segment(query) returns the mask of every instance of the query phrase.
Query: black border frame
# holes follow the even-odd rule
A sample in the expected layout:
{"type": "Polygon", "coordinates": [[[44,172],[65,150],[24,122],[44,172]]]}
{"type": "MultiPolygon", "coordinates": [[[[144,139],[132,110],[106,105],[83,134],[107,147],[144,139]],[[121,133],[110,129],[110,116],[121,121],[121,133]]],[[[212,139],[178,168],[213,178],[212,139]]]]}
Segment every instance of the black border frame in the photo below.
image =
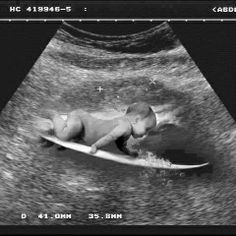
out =
{"type": "MultiPolygon", "coordinates": [[[[236,23],[214,23],[198,23],[169,23],[175,32],[204,75],[220,97],[234,118],[236,118],[236,107],[233,102],[235,87],[234,75],[236,74],[236,69],[232,66],[228,67],[224,62],[224,57],[226,62],[236,61],[236,47],[232,53],[232,46],[236,40],[236,29],[233,37],[227,37],[231,31],[230,27],[225,27],[225,25],[231,25],[236,28],[236,23]],[[200,43],[197,41],[196,37],[201,31],[203,26],[205,34],[200,43]],[[210,34],[213,42],[207,47],[203,47],[209,39],[210,34]],[[222,59],[221,61],[216,60],[218,55],[221,55],[222,59]],[[218,82],[217,77],[226,76],[218,82]],[[220,25],[221,30],[216,33],[216,29],[220,25]],[[223,86],[227,80],[227,89],[223,86]],[[225,44],[221,44],[223,36],[225,44]],[[220,32],[221,37],[215,37],[220,32]],[[192,24],[196,27],[188,27],[192,24]],[[221,52],[229,52],[224,55],[221,52]],[[207,55],[207,59],[203,58],[207,55]]],[[[0,59],[2,67],[1,73],[7,76],[0,80],[0,90],[1,98],[0,102],[1,108],[3,108],[34,63],[55,32],[61,24],[61,22],[56,22],[52,23],[6,23],[0,24],[0,30],[4,28],[4,32],[10,37],[0,38],[1,52],[0,59]],[[19,24],[23,24],[23,28],[17,29],[19,24]],[[45,37],[38,37],[43,34],[45,37]]],[[[236,233],[236,225],[228,226],[119,226],[111,225],[103,226],[99,225],[73,226],[64,225],[50,226],[41,225],[37,226],[30,226],[0,225],[0,234],[32,234],[36,235],[45,234],[95,234],[99,235],[104,234],[218,234],[216,235],[225,234],[232,235],[236,233]]]]}

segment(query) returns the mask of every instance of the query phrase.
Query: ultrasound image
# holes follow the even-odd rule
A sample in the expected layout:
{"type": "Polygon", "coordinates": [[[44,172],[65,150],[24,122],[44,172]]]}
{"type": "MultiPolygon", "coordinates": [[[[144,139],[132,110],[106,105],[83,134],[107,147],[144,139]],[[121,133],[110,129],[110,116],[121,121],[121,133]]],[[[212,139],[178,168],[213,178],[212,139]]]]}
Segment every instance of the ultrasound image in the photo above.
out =
{"type": "MultiPolygon", "coordinates": [[[[85,23],[83,26],[64,23],[51,40],[15,93],[0,114],[0,225],[91,225],[96,224],[109,225],[227,225],[236,223],[235,205],[236,193],[235,185],[236,127],[235,122],[175,34],[167,22],[165,22],[140,32],[120,35],[97,34],[86,30],[85,23]],[[157,123],[167,119],[167,124],[153,130],[148,137],[140,140],[130,139],[129,145],[146,151],[155,158],[177,164],[198,164],[209,162],[210,164],[202,168],[183,171],[177,170],[166,170],[126,165],[93,157],[89,155],[71,150],[60,151],[55,147],[42,147],[39,141],[38,122],[46,119],[46,112],[50,110],[65,114],[75,109],[82,109],[101,119],[109,119],[123,115],[129,105],[140,101],[148,103],[156,113],[157,123]],[[58,219],[54,214],[71,214],[71,219],[58,219]],[[122,214],[121,218],[108,219],[105,214],[122,214]],[[99,214],[98,218],[91,219],[91,214],[99,214]],[[23,213],[28,217],[21,219],[23,213]],[[44,213],[44,218],[37,217],[44,213]]],[[[113,152],[117,151],[115,145],[111,144],[104,149],[113,152]]]]}

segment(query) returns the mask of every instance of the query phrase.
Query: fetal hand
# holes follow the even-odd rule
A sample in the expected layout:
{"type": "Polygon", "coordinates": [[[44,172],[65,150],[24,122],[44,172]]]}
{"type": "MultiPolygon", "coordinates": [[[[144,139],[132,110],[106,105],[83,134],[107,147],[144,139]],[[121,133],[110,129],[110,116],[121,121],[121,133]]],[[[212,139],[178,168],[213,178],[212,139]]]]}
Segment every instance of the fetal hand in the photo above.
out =
{"type": "Polygon", "coordinates": [[[97,147],[94,145],[92,145],[91,148],[90,153],[93,154],[97,152],[97,147]]]}

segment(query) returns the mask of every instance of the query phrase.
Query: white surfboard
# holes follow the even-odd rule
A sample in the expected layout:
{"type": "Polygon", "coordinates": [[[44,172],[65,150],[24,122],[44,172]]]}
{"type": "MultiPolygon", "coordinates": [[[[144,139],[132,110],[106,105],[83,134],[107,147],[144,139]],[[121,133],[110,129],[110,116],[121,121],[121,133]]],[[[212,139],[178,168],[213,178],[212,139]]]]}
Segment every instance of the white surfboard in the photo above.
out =
{"type": "Polygon", "coordinates": [[[101,150],[99,150],[94,154],[90,154],[91,147],[85,145],[72,142],[68,142],[62,141],[57,138],[54,136],[41,135],[43,138],[54,143],[64,147],[70,149],[84,153],[88,154],[88,155],[108,160],[113,161],[124,164],[136,166],[148,167],[162,169],[179,170],[188,169],[199,168],[207,165],[210,163],[205,163],[197,165],[186,165],[172,164],[169,162],[162,160],[148,161],[144,159],[138,158],[134,158],[127,155],[124,155],[116,154],[101,150]]]}

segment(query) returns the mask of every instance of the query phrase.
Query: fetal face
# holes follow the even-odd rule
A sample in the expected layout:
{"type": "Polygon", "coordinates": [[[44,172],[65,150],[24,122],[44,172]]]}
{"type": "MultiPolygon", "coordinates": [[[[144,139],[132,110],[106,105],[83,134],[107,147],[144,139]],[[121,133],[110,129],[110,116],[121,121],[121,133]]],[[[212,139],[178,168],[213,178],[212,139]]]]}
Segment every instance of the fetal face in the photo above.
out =
{"type": "Polygon", "coordinates": [[[186,145],[186,140],[189,140],[189,136],[190,134],[187,127],[181,121],[181,116],[178,109],[170,109],[156,113],[154,119],[150,119],[150,117],[147,119],[139,121],[133,125],[133,138],[139,139],[139,144],[141,149],[144,149],[153,152],[161,152],[166,149],[172,148],[179,148],[183,149],[186,145]]]}
{"type": "Polygon", "coordinates": [[[133,125],[133,135],[135,138],[139,138],[144,136],[145,135],[153,128],[155,128],[156,123],[155,119],[151,118],[146,118],[148,119],[141,120],[137,122],[137,123],[133,125]]]}

